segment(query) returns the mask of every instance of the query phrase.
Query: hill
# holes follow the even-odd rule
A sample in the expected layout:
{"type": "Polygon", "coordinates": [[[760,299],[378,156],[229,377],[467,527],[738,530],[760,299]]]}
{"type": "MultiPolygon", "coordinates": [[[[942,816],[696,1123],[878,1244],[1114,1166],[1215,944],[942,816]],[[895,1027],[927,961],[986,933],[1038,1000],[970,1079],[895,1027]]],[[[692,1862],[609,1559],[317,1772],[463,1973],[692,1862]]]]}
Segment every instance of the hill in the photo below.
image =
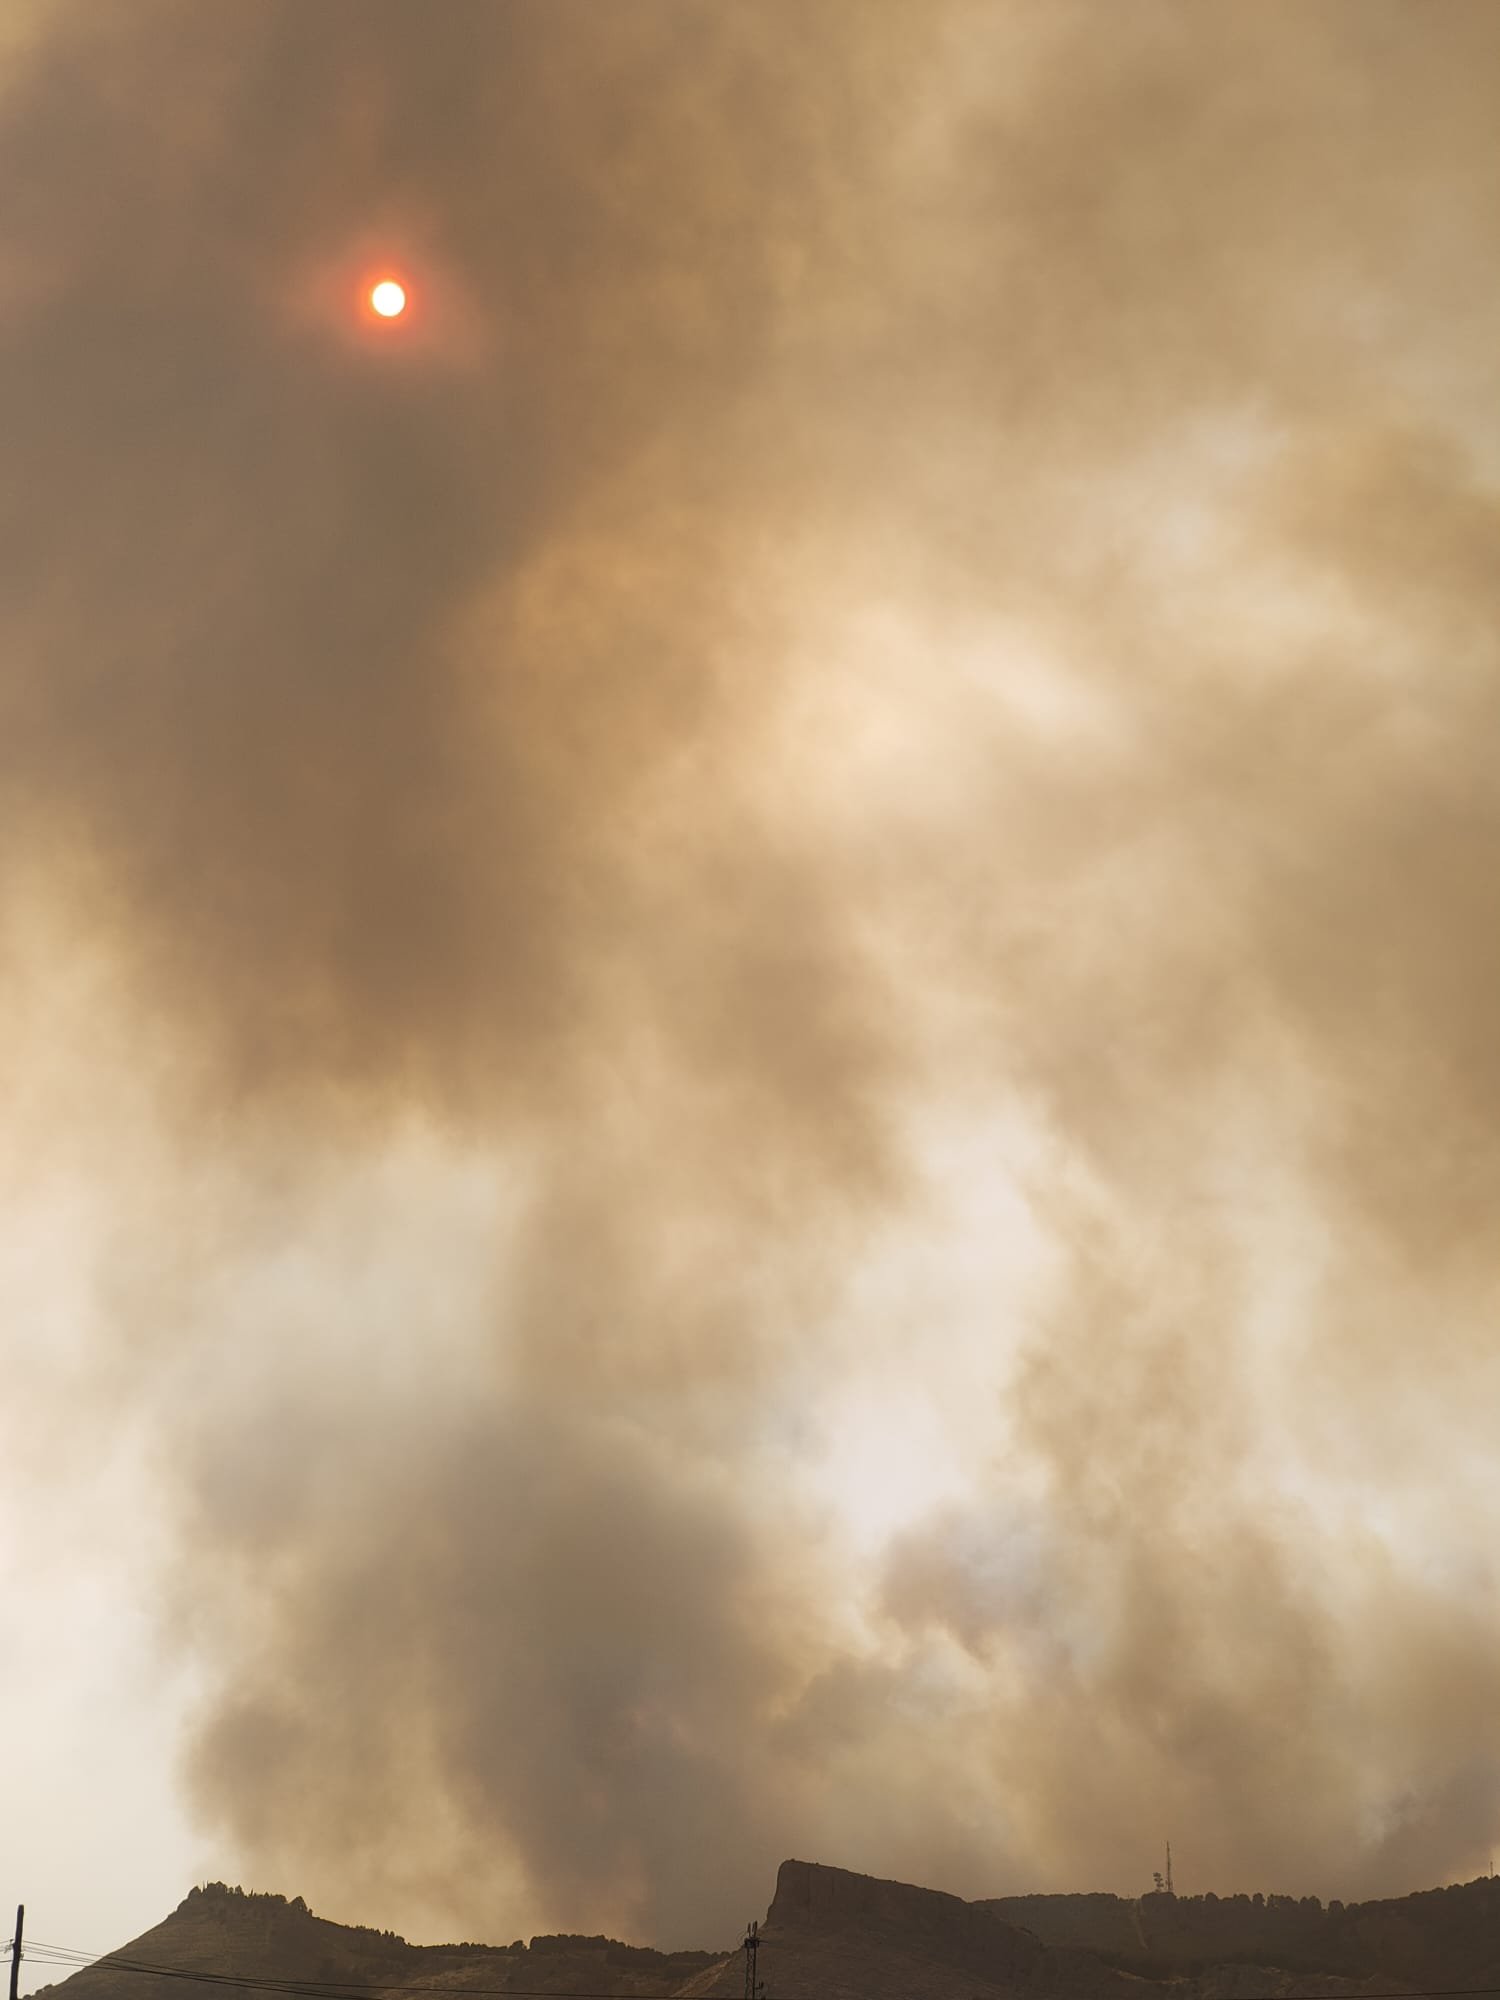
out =
{"type": "Polygon", "coordinates": [[[684,1985],[721,1964],[727,1955],[692,1951],[669,1954],[600,1937],[540,1936],[504,1947],[474,1943],[416,1946],[390,1931],[334,1923],[314,1916],[302,1900],[214,1884],[194,1889],[164,1921],[107,1958],[40,1992],[52,2000],[175,2000],[202,2000],[209,1994],[231,2000],[264,2000],[264,1992],[296,1985],[352,2000],[351,1989],[445,1993],[480,1988],[488,1992],[606,1992],[623,2000],[681,1990],[684,1985]]]}
{"type": "Polygon", "coordinates": [[[991,1898],[983,1906],[1005,1921],[1025,1927],[1045,1943],[1083,1947],[1108,1962],[1159,1980],[1196,1974],[1226,1962],[1427,1987],[1500,1986],[1500,1879],[1483,1877],[1469,1883],[1382,1900],[1348,1904],[1282,1895],[1185,1896],[1156,1893],[1132,1900],[1102,1894],[991,1898]]]}
{"type": "MultiPolygon", "coordinates": [[[[1392,1900],[1346,1906],[1280,1897],[1043,1895],[968,1901],[937,1891],[795,1860],[783,1863],[762,1934],[759,1973],[771,2000],[1073,2000],[1353,2000],[1373,1992],[1500,1985],[1500,1883],[1488,1879],[1392,1900]]],[[[473,1943],[416,1947],[395,1934],[320,1920],[300,1901],[213,1885],[194,1890],[166,1920],[110,1957],[43,1991],[50,2000],[160,2000],[168,1981],[187,1989],[176,2000],[259,2000],[292,1989],[327,2000],[401,2000],[402,1995],[595,1995],[617,2000],[734,2000],[744,1992],[744,1959],[735,1944],[717,1952],[667,1952],[589,1936],[538,1936],[502,1948],[473,1943]]]]}

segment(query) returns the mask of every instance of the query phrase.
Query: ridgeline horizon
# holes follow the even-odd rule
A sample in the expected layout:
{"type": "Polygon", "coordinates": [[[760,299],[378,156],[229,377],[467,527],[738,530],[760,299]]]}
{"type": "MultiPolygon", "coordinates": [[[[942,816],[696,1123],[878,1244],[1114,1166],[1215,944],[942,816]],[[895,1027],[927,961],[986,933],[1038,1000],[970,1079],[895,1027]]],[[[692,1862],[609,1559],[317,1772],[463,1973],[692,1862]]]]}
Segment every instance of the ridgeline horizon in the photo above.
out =
{"type": "MultiPolygon", "coordinates": [[[[1270,1892],[1190,1893],[1153,1888],[1134,1898],[1101,1891],[1020,1894],[967,1901],[943,1891],[792,1858],[782,1863],[760,1935],[759,1985],[772,2000],[981,2000],[981,1995],[1048,1995],[1063,2000],[1125,2000],[1144,1984],[1171,1982],[1174,2000],[1319,2000],[1346,1994],[1500,1992],[1500,1883],[1494,1876],[1357,1903],[1270,1892]]],[[[70,2000],[142,2000],[163,1977],[230,1989],[318,1996],[333,1989],[596,1997],[600,2000],[732,2000],[745,1986],[740,1942],[717,1949],[667,1949],[586,1933],[540,1933],[502,1945],[471,1941],[416,1945],[392,1930],[320,1918],[301,1897],[213,1881],[193,1886],[166,1919],[121,1949],[38,1991],[70,2000]]]]}

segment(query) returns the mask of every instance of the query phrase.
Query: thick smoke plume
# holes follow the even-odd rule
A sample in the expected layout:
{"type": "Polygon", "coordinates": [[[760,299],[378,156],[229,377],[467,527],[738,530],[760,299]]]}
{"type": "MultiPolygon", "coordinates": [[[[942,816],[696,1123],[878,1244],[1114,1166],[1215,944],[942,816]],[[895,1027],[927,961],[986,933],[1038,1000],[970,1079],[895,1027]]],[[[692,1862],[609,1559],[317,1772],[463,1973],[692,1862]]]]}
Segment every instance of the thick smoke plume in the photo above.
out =
{"type": "Polygon", "coordinates": [[[0,87],[0,588],[7,1186],[71,1188],[90,1216],[88,1386],[101,1426],[127,1412],[154,1441],[142,1506],[161,1541],[163,1657],[195,1663],[185,1791],[256,1875],[348,1915],[499,1938],[547,1926],[721,1942],[789,1851],[977,1893],[1139,1884],[1168,1829],[1202,1885],[1358,1894],[1474,1872],[1500,1828],[1494,1443],[1500,1132],[1500,666],[1496,637],[1500,16],[1485,0],[1254,5],[556,5],[553,0],[166,0],[45,10],[11,40],[0,87]],[[353,310],[361,274],[390,262],[413,274],[412,323],[382,342],[353,310]]]}

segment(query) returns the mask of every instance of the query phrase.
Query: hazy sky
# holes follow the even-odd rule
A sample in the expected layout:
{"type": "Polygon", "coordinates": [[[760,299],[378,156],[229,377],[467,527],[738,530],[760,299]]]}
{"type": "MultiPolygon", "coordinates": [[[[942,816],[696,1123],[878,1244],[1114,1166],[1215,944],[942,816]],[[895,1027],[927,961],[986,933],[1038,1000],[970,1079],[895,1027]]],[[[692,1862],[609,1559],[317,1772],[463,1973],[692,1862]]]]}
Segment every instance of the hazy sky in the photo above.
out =
{"type": "Polygon", "coordinates": [[[671,1945],[730,1943],[788,1853],[980,1894],[1145,1886],[1170,1835],[1181,1887],[1359,1896],[1475,1875],[1500,1841],[1500,1464],[1500,10],[1489,0],[956,0],[88,0],[12,10],[0,52],[0,1280],[6,1757],[0,1886],[39,1938],[107,1948],[218,1874],[421,1938],[602,1930],[671,1945]],[[361,293],[387,272],[408,282],[408,314],[377,327],[361,293]]]}

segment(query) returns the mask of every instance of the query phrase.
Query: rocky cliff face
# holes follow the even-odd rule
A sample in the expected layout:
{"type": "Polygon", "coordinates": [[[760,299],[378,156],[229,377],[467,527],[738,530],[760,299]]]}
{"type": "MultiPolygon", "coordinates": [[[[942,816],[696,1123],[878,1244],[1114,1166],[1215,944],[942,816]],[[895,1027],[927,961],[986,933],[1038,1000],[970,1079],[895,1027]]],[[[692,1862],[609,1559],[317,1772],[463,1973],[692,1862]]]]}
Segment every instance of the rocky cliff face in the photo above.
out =
{"type": "Polygon", "coordinates": [[[1139,1984],[1087,1954],[1048,1946],[983,1903],[968,1903],[946,1893],[795,1860],[783,1863],[764,1929],[763,1967],[769,1992],[795,2000],[811,1995],[878,2000],[960,1991],[970,2000],[976,1992],[1070,1996],[1090,2000],[1139,1984]]]}
{"type": "Polygon", "coordinates": [[[836,1928],[883,1928],[954,1944],[968,1940],[982,1947],[1003,1938],[1020,1944],[1029,1942],[995,1903],[969,1903],[945,1892],[867,1876],[811,1862],[788,1860],[781,1864],[766,1929],[791,1932],[836,1928]]]}
{"type": "MultiPolygon", "coordinates": [[[[784,1862],[763,1934],[762,1966],[769,1993],[787,2000],[912,2000],[949,1993],[973,2000],[990,1993],[1025,2000],[1208,2000],[1316,2000],[1408,1983],[1365,1955],[1348,1954],[1348,1971],[1311,1960],[1290,1967],[1269,1956],[1251,1963],[1236,1949],[1235,1908],[1222,1921],[1185,1899],[1160,1897],[1137,1903],[1108,1896],[1010,1898],[966,1903],[952,1895],[809,1863],[784,1862]],[[1167,1995],[1151,1982],[1171,1979],[1167,1995]]],[[[1256,1935],[1289,1937],[1297,1928],[1289,1911],[1274,1912],[1280,1923],[1256,1935]]],[[[1245,1909],[1263,1919],[1266,1907],[1246,1898],[1245,1909]]]]}

